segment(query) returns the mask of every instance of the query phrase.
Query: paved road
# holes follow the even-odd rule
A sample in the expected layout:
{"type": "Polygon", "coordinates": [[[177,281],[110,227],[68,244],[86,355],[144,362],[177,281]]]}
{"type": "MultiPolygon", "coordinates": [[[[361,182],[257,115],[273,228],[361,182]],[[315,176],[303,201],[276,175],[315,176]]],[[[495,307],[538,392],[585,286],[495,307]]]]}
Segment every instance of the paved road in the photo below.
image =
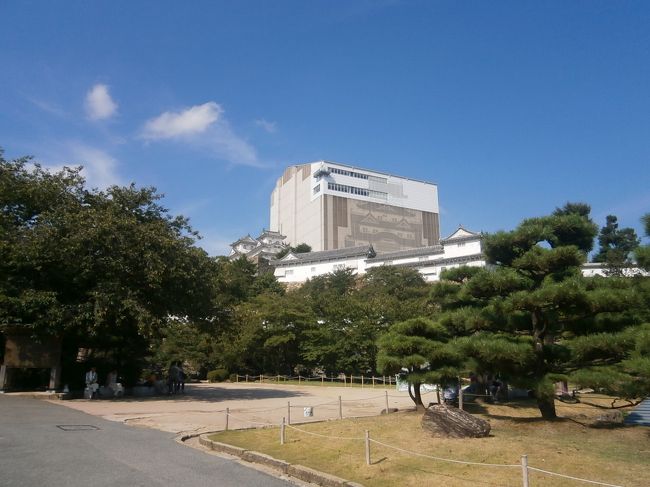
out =
{"type": "Polygon", "coordinates": [[[213,486],[221,487],[242,486],[287,487],[293,484],[245,467],[235,462],[210,455],[179,444],[173,440],[172,434],[150,429],[130,427],[120,423],[109,421],[62,406],[35,399],[0,395],[0,486],[43,487],[106,487],[213,486]]]}

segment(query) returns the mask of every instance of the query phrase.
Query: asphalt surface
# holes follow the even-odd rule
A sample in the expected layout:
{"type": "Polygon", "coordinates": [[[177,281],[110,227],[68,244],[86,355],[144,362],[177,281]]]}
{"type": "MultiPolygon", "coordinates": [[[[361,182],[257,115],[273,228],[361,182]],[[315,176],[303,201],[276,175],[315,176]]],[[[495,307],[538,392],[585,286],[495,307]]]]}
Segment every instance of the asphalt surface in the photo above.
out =
{"type": "Polygon", "coordinates": [[[243,486],[286,487],[294,484],[245,467],[234,461],[213,456],[177,443],[173,434],[151,429],[131,427],[41,400],[0,394],[0,486],[43,487],[136,486],[140,487],[177,486],[187,487],[210,486],[225,487],[243,486]]]}

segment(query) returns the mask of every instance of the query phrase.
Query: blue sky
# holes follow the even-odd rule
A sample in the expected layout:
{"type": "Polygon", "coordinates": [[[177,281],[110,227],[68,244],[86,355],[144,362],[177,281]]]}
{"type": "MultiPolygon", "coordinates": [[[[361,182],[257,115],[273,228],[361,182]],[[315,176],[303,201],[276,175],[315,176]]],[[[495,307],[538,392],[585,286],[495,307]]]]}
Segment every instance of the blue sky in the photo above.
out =
{"type": "Polygon", "coordinates": [[[201,243],[212,254],[226,253],[228,243],[247,233],[255,234],[269,225],[269,197],[275,181],[286,165],[325,159],[435,182],[439,187],[442,233],[447,236],[459,223],[472,230],[493,231],[513,228],[522,218],[547,214],[567,201],[590,202],[594,219],[602,225],[607,214],[616,214],[622,226],[640,228],[639,217],[650,210],[650,1],[361,1],[93,1],[41,2],[0,2],[0,143],[9,158],[30,154],[47,166],[82,165],[92,186],[130,183],[158,188],[172,212],[186,215],[205,238],[201,243]]]}

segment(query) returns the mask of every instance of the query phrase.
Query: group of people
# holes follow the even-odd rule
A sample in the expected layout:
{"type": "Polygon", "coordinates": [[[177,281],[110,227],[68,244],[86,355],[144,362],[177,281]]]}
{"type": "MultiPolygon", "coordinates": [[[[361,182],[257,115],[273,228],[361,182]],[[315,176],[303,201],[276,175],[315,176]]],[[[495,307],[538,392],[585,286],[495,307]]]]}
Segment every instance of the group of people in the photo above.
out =
{"type": "Polygon", "coordinates": [[[91,399],[98,397],[98,395],[109,397],[119,396],[123,395],[124,391],[123,385],[119,382],[117,370],[112,370],[107,376],[105,386],[100,387],[98,382],[98,376],[96,368],[92,367],[85,375],[85,386],[84,397],[91,399]]]}
{"type": "Polygon", "coordinates": [[[168,394],[184,393],[185,381],[186,375],[182,367],[182,361],[176,361],[171,363],[168,373],[167,378],[168,394]]]}

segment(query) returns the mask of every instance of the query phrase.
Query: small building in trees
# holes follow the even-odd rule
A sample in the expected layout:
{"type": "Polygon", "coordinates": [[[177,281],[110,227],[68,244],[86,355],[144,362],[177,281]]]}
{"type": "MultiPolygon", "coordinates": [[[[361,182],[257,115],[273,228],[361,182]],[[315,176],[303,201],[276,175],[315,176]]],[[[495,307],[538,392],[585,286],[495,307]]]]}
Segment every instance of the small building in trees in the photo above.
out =
{"type": "Polygon", "coordinates": [[[486,265],[481,248],[482,234],[460,227],[437,245],[387,252],[376,252],[373,246],[368,245],[332,250],[303,253],[289,253],[281,259],[269,262],[275,269],[274,274],[281,283],[301,283],[311,278],[343,269],[351,269],[358,275],[363,275],[369,268],[387,265],[417,269],[427,281],[438,281],[441,271],[454,267],[465,265],[482,267],[486,265]]]}
{"type": "Polygon", "coordinates": [[[228,257],[233,260],[244,256],[253,262],[259,264],[261,260],[270,260],[287,247],[284,241],[286,237],[278,232],[267,230],[263,230],[261,234],[256,238],[251,237],[250,234],[237,240],[231,244],[231,251],[228,257]]]}

